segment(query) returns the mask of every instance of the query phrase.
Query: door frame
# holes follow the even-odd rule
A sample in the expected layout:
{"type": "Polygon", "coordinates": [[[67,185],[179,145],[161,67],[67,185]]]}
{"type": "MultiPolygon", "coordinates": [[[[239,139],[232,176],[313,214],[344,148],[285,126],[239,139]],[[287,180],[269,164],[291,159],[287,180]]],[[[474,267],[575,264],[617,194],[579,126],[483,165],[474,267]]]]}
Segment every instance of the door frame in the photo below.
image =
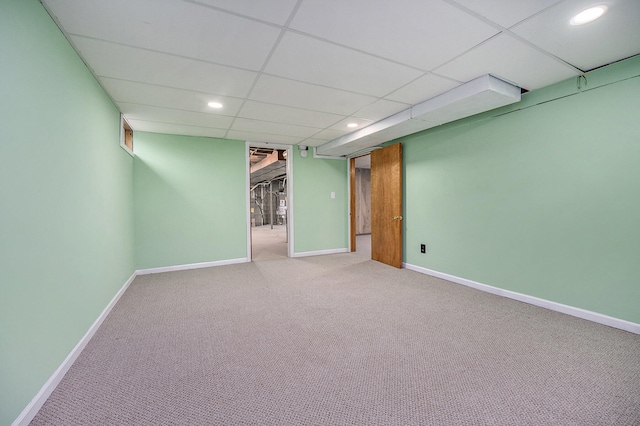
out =
{"type": "MultiPolygon", "coordinates": [[[[355,159],[366,155],[370,155],[373,151],[384,148],[384,146],[377,146],[365,151],[367,152],[360,151],[355,155],[347,157],[348,161],[347,173],[348,183],[348,196],[349,204],[347,213],[348,231],[348,246],[350,252],[355,252],[357,248],[355,234],[356,230],[355,205],[356,204],[355,197],[356,184],[355,179],[355,159]]],[[[401,219],[402,238],[404,239],[404,226],[405,221],[401,219]]],[[[404,165],[401,168],[401,178],[404,182],[404,165]]],[[[404,196],[401,207],[401,212],[404,213],[404,196]]],[[[404,247],[404,240],[402,246],[402,251],[404,247]]],[[[405,255],[401,252],[401,258],[405,255]]],[[[398,141],[393,144],[398,143],[402,143],[398,141]]]]}
{"type": "Polygon", "coordinates": [[[279,144],[264,142],[259,142],[245,141],[245,148],[246,186],[246,210],[247,238],[246,242],[247,246],[247,261],[252,261],[251,221],[250,174],[250,147],[266,148],[282,150],[286,150],[287,155],[286,162],[287,196],[286,195],[287,207],[287,231],[288,235],[287,248],[287,253],[288,257],[293,257],[294,243],[294,211],[293,188],[293,145],[279,144]]]}
{"type": "Polygon", "coordinates": [[[369,155],[375,150],[383,148],[382,146],[378,146],[361,151],[354,155],[347,156],[347,159],[348,197],[349,202],[347,214],[348,230],[348,242],[349,252],[353,252],[357,251],[356,236],[356,214],[355,210],[356,202],[356,188],[355,165],[355,159],[369,155]]]}

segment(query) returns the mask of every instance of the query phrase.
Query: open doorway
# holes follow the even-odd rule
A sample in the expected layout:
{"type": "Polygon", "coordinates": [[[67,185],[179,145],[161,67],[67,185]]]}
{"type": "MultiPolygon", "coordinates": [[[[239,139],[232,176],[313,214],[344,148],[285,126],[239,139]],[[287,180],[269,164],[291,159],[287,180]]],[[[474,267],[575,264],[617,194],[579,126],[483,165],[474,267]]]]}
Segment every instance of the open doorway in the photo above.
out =
{"type": "Polygon", "coordinates": [[[289,222],[290,214],[290,187],[288,162],[289,148],[271,145],[248,145],[249,177],[249,225],[250,257],[252,261],[285,258],[289,256],[289,244],[291,239],[289,222]]]}
{"type": "MultiPolygon", "coordinates": [[[[369,170],[370,183],[368,187],[370,196],[369,210],[370,216],[370,247],[371,259],[399,268],[402,268],[403,230],[402,173],[402,143],[398,142],[392,145],[371,150],[369,165],[369,170]]],[[[368,186],[361,184],[357,187],[357,171],[356,162],[359,158],[351,158],[349,166],[350,192],[350,252],[358,252],[357,232],[364,232],[358,228],[357,196],[368,186]]]]}
{"type": "Polygon", "coordinates": [[[369,258],[371,257],[371,155],[364,155],[351,160],[354,164],[352,176],[352,203],[354,203],[352,217],[352,250],[360,254],[369,258]]]}

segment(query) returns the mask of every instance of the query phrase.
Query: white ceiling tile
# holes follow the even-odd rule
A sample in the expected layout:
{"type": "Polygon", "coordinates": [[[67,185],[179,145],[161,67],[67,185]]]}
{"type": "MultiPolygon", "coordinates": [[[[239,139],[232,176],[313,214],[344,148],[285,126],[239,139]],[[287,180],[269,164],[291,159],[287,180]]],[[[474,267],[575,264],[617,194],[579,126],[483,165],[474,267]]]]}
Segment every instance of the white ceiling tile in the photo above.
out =
{"type": "Polygon", "coordinates": [[[280,0],[258,1],[218,0],[195,0],[195,2],[234,12],[249,17],[274,23],[280,25],[284,25],[295,7],[297,0],[280,0]]]}
{"type": "Polygon", "coordinates": [[[257,73],[174,56],[81,37],[72,37],[73,43],[98,76],[129,80],[226,96],[243,97],[247,94],[256,77],[257,73]]]}
{"type": "Polygon", "coordinates": [[[605,0],[611,10],[599,21],[577,28],[567,25],[572,15],[592,4],[589,0],[320,0],[272,0],[268,1],[224,0],[41,0],[112,98],[129,119],[135,130],[316,146],[354,131],[342,126],[348,121],[359,119],[364,123],[384,119],[488,72],[532,91],[579,74],[577,67],[587,70],[640,53],[640,0],[605,0]],[[210,110],[205,104],[215,99],[225,104],[224,110],[210,110]],[[291,17],[291,28],[284,27],[291,17]]]}
{"type": "Polygon", "coordinates": [[[333,125],[329,129],[348,133],[353,132],[359,129],[361,129],[375,122],[371,120],[354,117],[348,117],[333,125]],[[357,127],[351,128],[346,125],[353,123],[357,124],[357,127]]]}
{"type": "Polygon", "coordinates": [[[188,2],[171,0],[84,0],[80,2],[72,0],[48,0],[47,4],[69,33],[180,55],[253,70],[260,70],[280,33],[280,29],[254,21],[228,14],[188,2]]]}
{"type": "Polygon", "coordinates": [[[141,131],[155,133],[208,137],[219,138],[225,138],[226,130],[217,129],[205,127],[191,126],[175,124],[152,122],[141,120],[127,119],[129,123],[134,130],[134,152],[135,150],[135,131],[141,131]]]}
{"type": "Polygon", "coordinates": [[[282,106],[253,101],[247,101],[243,106],[239,113],[239,117],[290,124],[320,128],[328,127],[343,119],[345,116],[282,106]]]}
{"type": "Polygon", "coordinates": [[[377,96],[383,96],[392,91],[398,86],[405,84],[421,75],[420,71],[392,62],[306,36],[292,33],[287,33],[282,39],[265,69],[266,73],[310,83],[377,96]]]}
{"type": "Polygon", "coordinates": [[[326,142],[332,140],[349,133],[354,131],[350,129],[342,131],[337,130],[333,129],[325,129],[314,135],[312,139],[321,140],[326,142]]]}
{"type": "Polygon", "coordinates": [[[162,108],[130,103],[118,102],[117,104],[121,111],[128,119],[137,120],[142,120],[175,124],[183,124],[192,126],[209,127],[221,129],[226,129],[231,125],[233,118],[229,116],[222,116],[214,113],[209,114],[162,108]]]}
{"type": "Polygon", "coordinates": [[[351,115],[355,117],[376,121],[385,118],[410,107],[411,105],[409,104],[397,102],[384,99],[380,99],[370,104],[351,115]]]}
{"type": "Polygon", "coordinates": [[[242,104],[242,99],[178,89],[123,80],[112,79],[104,77],[100,79],[103,86],[116,102],[136,103],[153,106],[206,113],[228,115],[236,115],[242,104]],[[213,109],[206,104],[213,101],[223,103],[223,109],[213,109]]]}
{"type": "Polygon", "coordinates": [[[281,135],[276,135],[260,132],[238,131],[234,130],[230,130],[227,134],[226,138],[256,142],[263,142],[295,145],[301,142],[305,139],[300,137],[281,135]]]}
{"type": "Polygon", "coordinates": [[[532,18],[513,28],[512,31],[578,68],[585,71],[640,53],[640,0],[612,0],[604,2],[609,8],[608,12],[598,20],[582,26],[572,26],[568,23],[574,15],[593,4],[590,0],[566,0],[556,6],[532,18]]]}
{"type": "Polygon", "coordinates": [[[428,74],[402,87],[385,98],[413,105],[422,102],[447,91],[461,84],[453,80],[430,74],[428,74]]]}
{"type": "Polygon", "coordinates": [[[520,0],[516,1],[512,0],[453,0],[457,3],[502,26],[508,28],[532,15],[537,13],[554,4],[558,3],[561,0],[520,0]]]}
{"type": "Polygon", "coordinates": [[[261,132],[278,135],[285,135],[306,138],[311,136],[318,132],[321,129],[295,125],[248,119],[242,118],[236,118],[231,128],[232,131],[255,132],[261,132]]]}
{"type": "Polygon", "coordinates": [[[324,144],[328,141],[326,139],[322,139],[308,138],[299,143],[299,145],[306,145],[312,147],[316,147],[324,144]]]}
{"type": "Polygon", "coordinates": [[[319,86],[266,75],[262,75],[248,98],[253,100],[310,110],[314,110],[342,115],[349,115],[374,101],[374,97],[319,86]]]}
{"type": "Polygon", "coordinates": [[[374,54],[425,70],[430,70],[462,53],[499,32],[495,28],[451,5],[441,0],[420,1],[410,0],[354,0],[350,1],[336,0],[304,0],[291,23],[292,28],[370,53],[374,54]]]}
{"type": "Polygon", "coordinates": [[[541,53],[507,34],[502,34],[435,70],[434,72],[456,80],[466,82],[483,75],[490,74],[508,81],[529,90],[537,89],[566,79],[579,74],[569,67],[541,53]]]}

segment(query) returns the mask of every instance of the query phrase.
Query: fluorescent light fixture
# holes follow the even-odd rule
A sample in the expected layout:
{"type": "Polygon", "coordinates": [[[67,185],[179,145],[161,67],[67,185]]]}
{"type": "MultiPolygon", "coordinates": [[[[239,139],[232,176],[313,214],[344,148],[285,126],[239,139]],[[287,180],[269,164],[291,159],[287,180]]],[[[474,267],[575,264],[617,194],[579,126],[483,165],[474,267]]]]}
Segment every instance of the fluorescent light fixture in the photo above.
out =
{"type": "Polygon", "coordinates": [[[222,104],[218,102],[209,102],[208,105],[209,107],[218,109],[223,107],[223,104],[222,104]]]}
{"type": "Polygon", "coordinates": [[[585,24],[593,21],[599,18],[605,14],[608,9],[607,5],[598,5],[586,9],[582,11],[576,15],[570,20],[570,24],[576,26],[585,24]]]}
{"type": "Polygon", "coordinates": [[[358,124],[356,123],[349,123],[348,122],[347,127],[352,128],[354,128],[358,126],[358,124]]]}

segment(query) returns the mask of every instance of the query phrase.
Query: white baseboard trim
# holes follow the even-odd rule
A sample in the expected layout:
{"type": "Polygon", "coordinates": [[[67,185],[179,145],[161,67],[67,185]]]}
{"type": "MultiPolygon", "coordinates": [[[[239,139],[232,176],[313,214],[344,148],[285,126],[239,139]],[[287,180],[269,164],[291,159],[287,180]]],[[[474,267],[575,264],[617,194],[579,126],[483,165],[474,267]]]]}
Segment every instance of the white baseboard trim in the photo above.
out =
{"type": "Polygon", "coordinates": [[[304,257],[324,255],[333,254],[346,253],[350,252],[348,248],[341,248],[337,249],[333,249],[313,251],[303,252],[295,252],[292,257],[298,258],[299,257],[304,257]]]}
{"type": "Polygon", "coordinates": [[[61,364],[43,386],[12,424],[12,426],[27,426],[33,419],[56,387],[103,322],[114,306],[136,277],[136,273],[134,272],[112,299],[99,316],[61,364]]]}
{"type": "Polygon", "coordinates": [[[440,278],[448,281],[477,289],[483,291],[534,305],[573,316],[616,328],[636,334],[640,334],[640,325],[632,322],[616,318],[590,311],[535,297],[495,287],[470,280],[452,275],[421,267],[415,265],[403,263],[403,267],[410,270],[440,278]]]}
{"type": "Polygon", "coordinates": [[[167,272],[187,270],[194,269],[206,268],[216,266],[221,266],[242,263],[246,263],[251,261],[247,258],[239,258],[235,259],[230,259],[226,260],[205,262],[179,265],[163,267],[152,268],[137,270],[135,275],[143,275],[167,272]]]}

